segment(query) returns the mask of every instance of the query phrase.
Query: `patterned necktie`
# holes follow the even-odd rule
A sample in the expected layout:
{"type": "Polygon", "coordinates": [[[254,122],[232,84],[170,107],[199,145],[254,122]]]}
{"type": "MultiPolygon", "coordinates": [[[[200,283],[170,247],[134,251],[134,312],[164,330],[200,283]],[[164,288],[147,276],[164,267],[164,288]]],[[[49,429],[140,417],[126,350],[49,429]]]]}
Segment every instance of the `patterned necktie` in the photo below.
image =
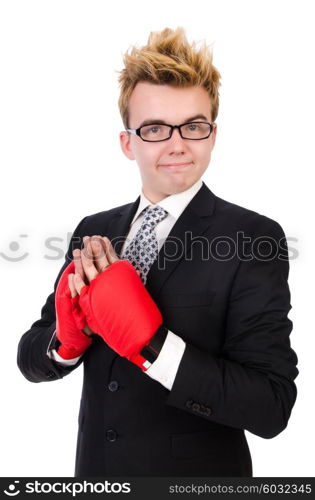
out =
{"type": "Polygon", "coordinates": [[[140,227],[135,236],[128,246],[126,248],[123,254],[123,258],[130,261],[140,273],[140,277],[145,285],[147,276],[147,275],[151,266],[158,256],[158,244],[155,232],[154,230],[158,223],[165,219],[168,214],[169,213],[159,206],[149,206],[143,211],[144,217],[140,227]]]}

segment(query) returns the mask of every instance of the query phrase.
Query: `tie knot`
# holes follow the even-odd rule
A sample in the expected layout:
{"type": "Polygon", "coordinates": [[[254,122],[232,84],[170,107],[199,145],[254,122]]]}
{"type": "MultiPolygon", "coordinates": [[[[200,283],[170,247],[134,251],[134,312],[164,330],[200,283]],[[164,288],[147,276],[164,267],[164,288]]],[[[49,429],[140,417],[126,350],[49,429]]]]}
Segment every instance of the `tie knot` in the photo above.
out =
{"type": "Polygon", "coordinates": [[[154,229],[158,223],[165,219],[168,214],[168,212],[161,207],[157,205],[155,206],[150,206],[145,209],[143,213],[144,213],[144,218],[142,224],[142,226],[146,224],[150,225],[150,229],[154,229]]]}

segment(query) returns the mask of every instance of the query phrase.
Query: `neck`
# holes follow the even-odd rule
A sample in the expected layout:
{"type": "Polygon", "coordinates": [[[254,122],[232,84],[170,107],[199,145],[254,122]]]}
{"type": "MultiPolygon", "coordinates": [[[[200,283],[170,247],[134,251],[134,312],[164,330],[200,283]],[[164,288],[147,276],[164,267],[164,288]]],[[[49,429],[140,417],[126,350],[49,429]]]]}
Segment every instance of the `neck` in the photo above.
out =
{"type": "Polygon", "coordinates": [[[156,193],[157,194],[149,193],[144,189],[142,187],[142,191],[144,195],[152,204],[156,204],[158,203],[165,198],[169,196],[170,195],[164,195],[156,193]]]}

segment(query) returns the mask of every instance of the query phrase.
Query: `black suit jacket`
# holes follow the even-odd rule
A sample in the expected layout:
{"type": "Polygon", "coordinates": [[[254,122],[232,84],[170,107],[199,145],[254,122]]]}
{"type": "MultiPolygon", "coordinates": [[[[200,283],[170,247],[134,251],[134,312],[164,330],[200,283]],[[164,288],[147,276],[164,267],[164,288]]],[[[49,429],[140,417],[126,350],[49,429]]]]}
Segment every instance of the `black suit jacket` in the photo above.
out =
{"type": "MultiPolygon", "coordinates": [[[[165,326],[187,343],[171,392],[155,381],[126,359],[119,356],[96,335],[91,346],[81,360],[84,364],[84,378],[80,410],[75,474],[81,476],[163,475],[168,476],[252,476],[251,460],[244,429],[264,438],[273,438],[286,427],[296,396],[294,380],[297,375],[296,356],[288,343],[292,325],[287,315],[291,307],[288,285],[288,255],[285,237],[279,224],[263,216],[218,198],[204,184],[177,221],[149,272],[146,287],[162,312],[165,326]]],[[[55,327],[54,293],[48,297],[41,316],[23,336],[18,348],[18,365],[25,377],[34,382],[57,380],[75,368],[64,368],[48,358],[46,351],[55,327]]],[[[83,235],[106,234],[113,242],[119,253],[140,199],[133,203],[87,217],[81,221],[73,236],[65,263],[55,283],[72,257],[72,250],[81,246],[83,235]]]]}

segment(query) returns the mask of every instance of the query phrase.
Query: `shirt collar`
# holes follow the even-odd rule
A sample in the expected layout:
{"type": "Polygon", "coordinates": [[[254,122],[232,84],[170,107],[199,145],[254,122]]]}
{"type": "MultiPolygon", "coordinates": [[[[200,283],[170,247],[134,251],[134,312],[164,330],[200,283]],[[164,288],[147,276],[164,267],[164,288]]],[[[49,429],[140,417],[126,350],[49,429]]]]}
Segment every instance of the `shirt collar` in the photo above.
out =
{"type": "Polygon", "coordinates": [[[188,189],[182,192],[167,196],[156,204],[152,204],[145,196],[141,190],[141,192],[139,205],[132,222],[132,225],[146,207],[151,206],[159,206],[163,208],[173,217],[177,220],[187,206],[202,186],[202,180],[200,179],[188,189]]]}

